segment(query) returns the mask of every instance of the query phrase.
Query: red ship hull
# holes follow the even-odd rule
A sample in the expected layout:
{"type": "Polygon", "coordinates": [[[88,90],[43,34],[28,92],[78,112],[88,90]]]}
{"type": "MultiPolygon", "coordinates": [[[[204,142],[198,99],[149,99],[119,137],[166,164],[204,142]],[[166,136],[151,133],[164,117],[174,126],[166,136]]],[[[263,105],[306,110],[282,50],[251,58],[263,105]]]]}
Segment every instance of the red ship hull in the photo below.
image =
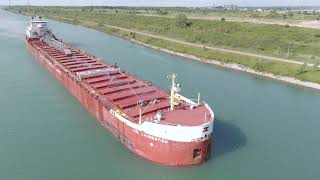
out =
{"type": "Polygon", "coordinates": [[[35,59],[37,59],[53,76],[57,78],[68,91],[97,119],[100,124],[108,130],[127,148],[134,153],[148,160],[159,164],[183,166],[188,165],[199,164],[209,159],[211,152],[211,144],[212,140],[211,136],[207,139],[203,141],[193,142],[181,142],[168,140],[159,138],[139,132],[118,119],[114,116],[105,108],[103,106],[100,101],[83,87],[80,83],[76,81],[63,71],[52,64],[52,59],[41,52],[41,50],[30,41],[26,40],[27,47],[35,59]],[[200,149],[200,155],[195,157],[194,153],[196,149],[200,149]]]}

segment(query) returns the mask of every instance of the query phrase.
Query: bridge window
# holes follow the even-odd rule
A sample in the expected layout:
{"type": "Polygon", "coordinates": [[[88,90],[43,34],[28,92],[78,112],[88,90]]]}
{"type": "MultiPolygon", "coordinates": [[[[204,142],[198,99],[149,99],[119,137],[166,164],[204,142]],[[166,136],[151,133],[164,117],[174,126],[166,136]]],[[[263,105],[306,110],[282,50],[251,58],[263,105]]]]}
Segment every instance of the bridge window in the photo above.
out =
{"type": "Polygon", "coordinates": [[[36,32],[32,32],[33,37],[34,36],[38,36],[38,33],[36,32]]]}

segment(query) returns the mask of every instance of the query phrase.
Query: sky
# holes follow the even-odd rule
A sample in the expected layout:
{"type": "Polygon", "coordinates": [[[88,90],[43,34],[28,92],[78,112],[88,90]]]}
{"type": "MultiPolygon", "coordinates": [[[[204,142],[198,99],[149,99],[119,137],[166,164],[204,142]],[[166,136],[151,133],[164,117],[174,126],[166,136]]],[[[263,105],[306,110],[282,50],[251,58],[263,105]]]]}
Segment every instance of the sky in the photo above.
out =
{"type": "MultiPolygon", "coordinates": [[[[192,6],[197,7],[217,5],[231,4],[235,4],[241,6],[320,6],[320,0],[29,0],[31,5],[46,5],[69,6],[91,6],[89,5],[99,6],[103,5],[104,6],[192,6]]],[[[23,5],[27,4],[27,0],[10,0],[12,5],[23,5]]],[[[9,5],[9,0],[0,0],[0,5],[9,5]]]]}

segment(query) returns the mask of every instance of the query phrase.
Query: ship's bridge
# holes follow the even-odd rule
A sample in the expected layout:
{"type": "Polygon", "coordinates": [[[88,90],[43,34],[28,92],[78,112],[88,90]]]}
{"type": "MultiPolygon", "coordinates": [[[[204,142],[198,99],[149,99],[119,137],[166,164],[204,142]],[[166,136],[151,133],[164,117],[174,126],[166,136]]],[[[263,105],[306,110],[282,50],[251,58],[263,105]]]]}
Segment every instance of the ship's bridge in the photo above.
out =
{"type": "Polygon", "coordinates": [[[26,36],[28,39],[32,39],[39,38],[43,37],[45,33],[47,30],[47,24],[48,22],[43,19],[43,18],[39,16],[34,16],[36,17],[31,17],[31,18],[27,27],[26,32],[26,36]]]}

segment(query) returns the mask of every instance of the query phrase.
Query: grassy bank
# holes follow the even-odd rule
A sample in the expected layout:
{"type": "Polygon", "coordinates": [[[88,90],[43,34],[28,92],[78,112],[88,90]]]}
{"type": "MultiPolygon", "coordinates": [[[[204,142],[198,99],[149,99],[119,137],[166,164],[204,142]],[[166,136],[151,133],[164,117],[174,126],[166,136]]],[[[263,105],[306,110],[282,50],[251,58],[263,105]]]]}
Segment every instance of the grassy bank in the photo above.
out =
{"type": "MultiPolygon", "coordinates": [[[[226,63],[236,63],[263,72],[269,72],[278,75],[290,76],[302,80],[320,83],[320,71],[315,68],[276,62],[270,62],[251,57],[230,54],[212,50],[206,48],[207,43],[203,43],[203,47],[199,48],[168,41],[147,37],[134,33],[108,27],[104,25],[106,24],[129,28],[138,29],[145,32],[150,32],[171,37],[181,38],[181,34],[187,34],[194,29],[199,29],[205,31],[217,25],[223,29],[229,29],[233,31],[240,31],[237,36],[239,43],[251,35],[255,37],[258,42],[265,42],[257,37],[260,32],[268,33],[262,27],[268,26],[268,32],[271,28],[276,35],[275,39],[280,38],[279,42],[283,39],[289,39],[300,34],[296,39],[300,38],[306,41],[311,41],[310,46],[318,43],[312,38],[304,39],[310,34],[315,37],[318,32],[313,30],[298,28],[292,28],[290,36],[285,33],[286,27],[267,25],[244,24],[238,23],[232,24],[220,21],[214,21],[212,25],[206,21],[192,21],[191,27],[178,27],[174,19],[154,17],[142,17],[134,15],[128,17],[128,14],[110,13],[101,12],[97,10],[68,9],[46,8],[42,9],[36,8],[28,8],[19,7],[11,10],[28,15],[35,14],[45,16],[45,17],[92,28],[108,33],[122,37],[136,40],[144,43],[178,52],[194,55],[198,57],[217,60],[226,63]],[[169,28],[163,32],[158,30],[169,28]],[[255,27],[260,27],[256,33],[255,27]],[[248,34],[243,32],[247,28],[248,34]],[[245,33],[245,37],[241,37],[245,33]],[[282,29],[279,32],[278,28],[282,29]]],[[[247,50],[257,45],[257,41],[254,45],[254,39],[247,41],[248,45],[247,50]]],[[[316,62],[319,51],[314,50],[312,51],[315,57],[308,60],[316,62]]],[[[211,38],[217,41],[215,38],[208,35],[208,42],[211,38]]],[[[263,47],[259,46],[260,51],[265,51],[263,47]]],[[[273,49],[266,45],[269,51],[273,49]]],[[[268,38],[273,36],[267,33],[268,38]]],[[[268,45],[273,46],[272,41],[268,45]]]]}
{"type": "MultiPolygon", "coordinates": [[[[134,11],[138,14],[147,15],[162,15],[168,17],[175,17],[179,13],[183,12],[189,17],[202,17],[207,18],[212,17],[221,18],[223,17],[229,19],[236,19],[240,18],[245,19],[268,20],[272,21],[273,20],[279,20],[283,22],[292,22],[304,20],[320,20],[320,12],[295,11],[277,12],[282,10],[278,9],[268,10],[260,12],[256,11],[253,9],[245,11],[233,10],[235,11],[229,10],[230,11],[225,10],[221,10],[199,9],[182,9],[162,8],[154,10],[142,9],[134,11]]],[[[128,10],[120,10],[123,12],[131,12],[128,10]]]]}
{"type": "Polygon", "coordinates": [[[195,19],[189,20],[191,25],[177,26],[177,22],[176,18],[157,17],[140,16],[134,11],[124,12],[115,10],[93,9],[59,8],[33,8],[15,7],[14,11],[19,12],[33,14],[39,14],[47,16],[58,16],[67,17],[76,20],[92,21],[146,32],[185,41],[204,45],[243,51],[272,56],[313,63],[320,60],[320,34],[319,30],[311,29],[307,29],[296,27],[291,27],[276,25],[266,25],[250,23],[230,22],[218,20],[203,20],[195,19]]]}

